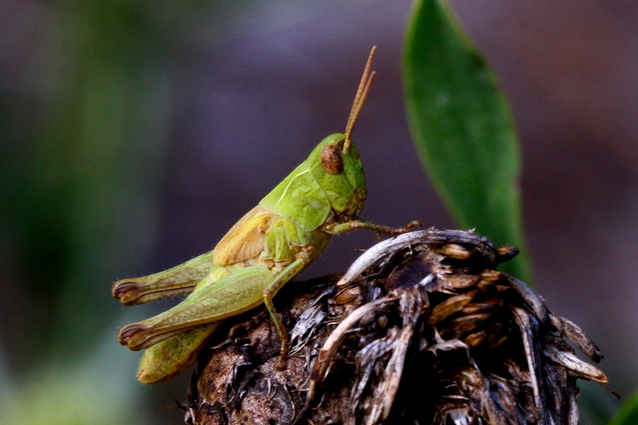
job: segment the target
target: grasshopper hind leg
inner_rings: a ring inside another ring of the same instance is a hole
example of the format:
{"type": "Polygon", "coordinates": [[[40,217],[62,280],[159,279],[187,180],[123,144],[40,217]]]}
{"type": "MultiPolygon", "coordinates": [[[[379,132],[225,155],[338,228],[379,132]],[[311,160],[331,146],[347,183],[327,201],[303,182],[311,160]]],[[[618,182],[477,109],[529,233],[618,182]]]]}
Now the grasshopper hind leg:
{"type": "Polygon", "coordinates": [[[114,283],[112,289],[112,295],[124,305],[136,305],[164,298],[187,294],[193,291],[197,283],[206,277],[214,267],[213,260],[213,250],[187,262],[167,270],[147,276],[121,280],[114,283]]]}
{"type": "MultiPolygon", "coordinates": [[[[181,331],[200,325],[211,323],[243,312],[260,305],[263,301],[262,291],[276,278],[270,270],[260,267],[247,267],[235,270],[218,279],[213,273],[203,280],[189,296],[176,306],[154,317],[127,325],[120,329],[119,336],[120,343],[127,346],[133,351],[150,347],[173,336],[181,331]]],[[[225,273],[229,271],[224,269],[220,272],[225,273]]]]}

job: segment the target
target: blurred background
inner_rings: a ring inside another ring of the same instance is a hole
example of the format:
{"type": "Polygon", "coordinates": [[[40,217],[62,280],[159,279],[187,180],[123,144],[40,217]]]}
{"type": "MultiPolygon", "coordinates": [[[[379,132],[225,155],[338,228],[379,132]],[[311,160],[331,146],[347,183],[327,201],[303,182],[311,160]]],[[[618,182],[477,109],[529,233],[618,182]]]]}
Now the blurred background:
{"type": "MultiPolygon", "coordinates": [[[[183,413],[175,403],[185,401],[188,375],[164,385],[144,387],[134,379],[138,356],[117,344],[117,328],[168,308],[170,301],[127,309],[111,298],[110,287],[115,280],[158,272],[211,249],[228,228],[292,170],[328,134],[343,131],[367,54],[373,44],[379,48],[374,67],[378,75],[354,135],[367,171],[369,195],[364,217],[397,227],[417,218],[427,226],[454,227],[428,181],[412,147],[406,123],[400,71],[403,37],[411,2],[394,0],[229,2],[124,0],[0,0],[0,365],[0,422],[27,424],[181,424],[183,413]]],[[[637,281],[638,196],[638,5],[635,1],[573,0],[560,1],[454,0],[454,6],[467,30],[498,72],[510,100],[521,134],[523,161],[522,186],[524,219],[537,287],[551,309],[581,325],[600,346],[606,357],[601,366],[618,392],[627,397],[638,383],[638,289],[637,281]]],[[[332,244],[301,279],[344,270],[358,254],[352,249],[369,247],[375,240],[366,231],[334,238],[332,244]]],[[[591,424],[615,411],[615,399],[600,388],[583,383],[588,410],[585,422],[591,424]]]]}

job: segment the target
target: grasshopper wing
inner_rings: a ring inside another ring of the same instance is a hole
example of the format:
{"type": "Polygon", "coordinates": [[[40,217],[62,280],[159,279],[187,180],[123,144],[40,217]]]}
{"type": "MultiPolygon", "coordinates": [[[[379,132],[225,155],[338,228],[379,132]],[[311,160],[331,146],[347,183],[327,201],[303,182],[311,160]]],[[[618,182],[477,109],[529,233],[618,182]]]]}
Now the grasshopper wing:
{"type": "Polygon", "coordinates": [[[257,256],[263,251],[264,247],[265,236],[270,224],[276,215],[260,206],[257,206],[250,211],[235,224],[220,241],[215,248],[213,259],[214,263],[220,265],[226,265],[235,263],[253,258],[257,256]]]}

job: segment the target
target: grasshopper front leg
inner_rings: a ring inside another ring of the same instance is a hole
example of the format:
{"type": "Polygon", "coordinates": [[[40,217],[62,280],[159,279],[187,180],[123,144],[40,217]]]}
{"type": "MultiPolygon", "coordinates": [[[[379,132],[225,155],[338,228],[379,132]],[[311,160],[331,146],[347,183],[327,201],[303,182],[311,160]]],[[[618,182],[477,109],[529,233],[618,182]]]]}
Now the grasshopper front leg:
{"type": "Polygon", "coordinates": [[[324,232],[334,235],[345,233],[358,229],[367,229],[376,232],[394,235],[399,235],[407,232],[414,227],[421,227],[421,222],[416,220],[411,222],[406,226],[402,228],[393,228],[376,224],[365,220],[353,220],[340,223],[331,223],[324,225],[324,232]]]}

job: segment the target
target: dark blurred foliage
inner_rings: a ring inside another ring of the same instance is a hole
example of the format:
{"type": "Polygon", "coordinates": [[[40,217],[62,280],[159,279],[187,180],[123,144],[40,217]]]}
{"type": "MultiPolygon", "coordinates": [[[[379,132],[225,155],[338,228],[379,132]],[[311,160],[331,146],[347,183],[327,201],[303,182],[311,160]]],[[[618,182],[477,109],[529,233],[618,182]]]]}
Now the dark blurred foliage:
{"type": "MultiPolygon", "coordinates": [[[[168,423],[178,423],[180,412],[158,412],[184,396],[186,381],[150,388],[136,384],[132,367],[138,355],[116,345],[116,330],[128,320],[166,308],[123,310],[110,295],[110,284],[118,278],[147,274],[171,266],[210,249],[226,230],[292,169],[326,135],[343,130],[364,60],[372,44],[380,46],[375,65],[378,76],[353,137],[366,166],[369,194],[365,217],[396,227],[418,218],[426,225],[453,226],[428,182],[411,145],[406,123],[399,66],[409,1],[246,2],[162,1],[51,1],[5,0],[0,2],[0,227],[1,343],[13,388],[3,382],[0,391],[38,384],[31,376],[41,370],[80,366],[99,349],[105,350],[104,370],[79,373],[93,379],[96,410],[116,409],[106,394],[137,396],[124,409],[156,413],[168,423]],[[152,405],[143,400],[151,392],[159,397],[152,405]]],[[[634,142],[638,124],[638,4],[630,1],[577,0],[551,1],[476,0],[452,2],[467,29],[496,69],[511,100],[521,134],[524,165],[522,183],[525,222],[537,289],[556,313],[579,323],[607,355],[601,366],[616,390],[628,395],[638,379],[635,337],[638,333],[636,241],[638,237],[638,145],[634,142]]],[[[369,246],[375,240],[366,233],[339,236],[304,277],[342,271],[358,255],[351,248],[369,246]]],[[[604,417],[607,397],[598,404],[604,417]]],[[[63,397],[65,389],[45,391],[63,397]]]]}

